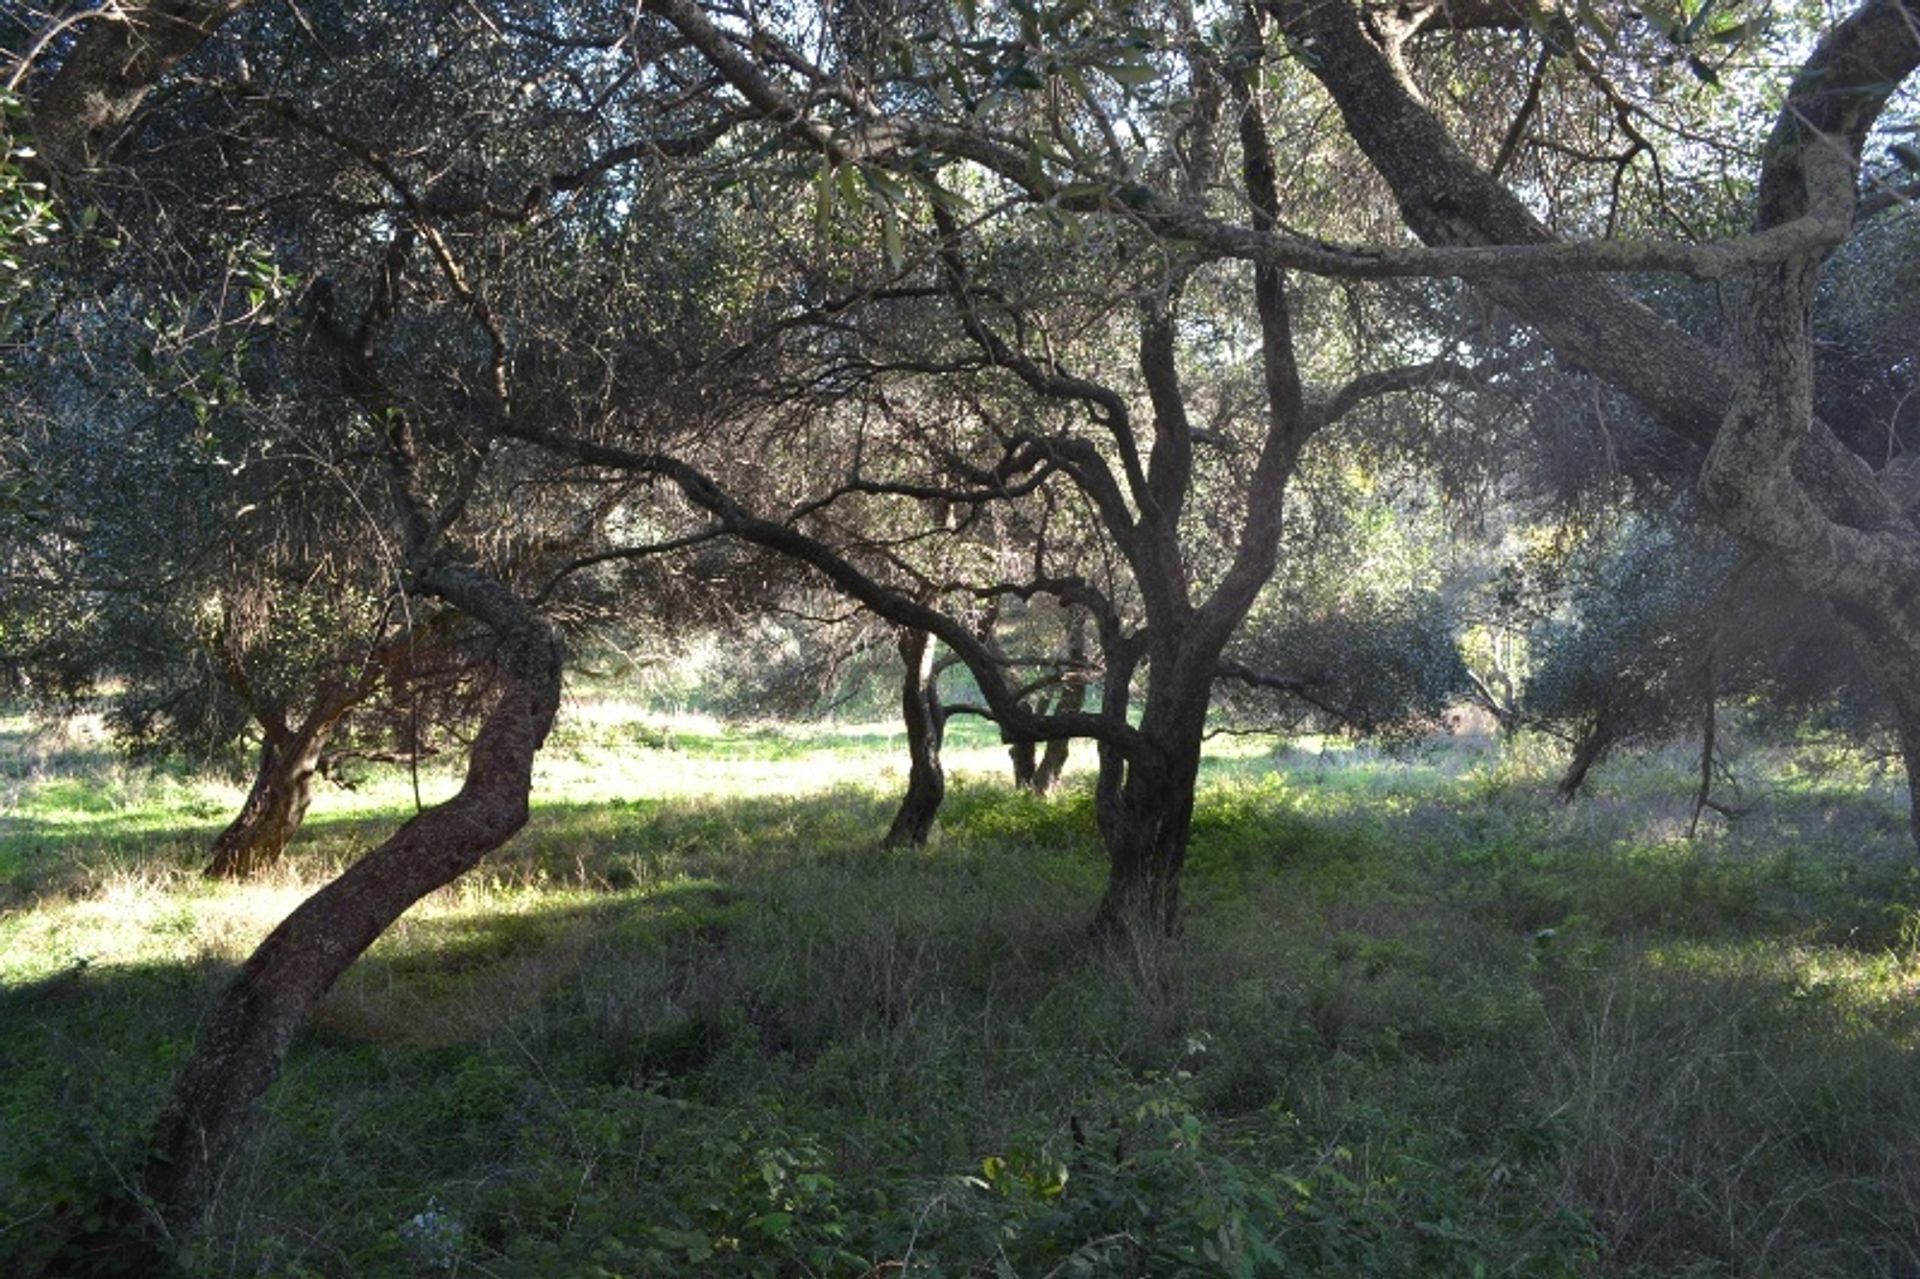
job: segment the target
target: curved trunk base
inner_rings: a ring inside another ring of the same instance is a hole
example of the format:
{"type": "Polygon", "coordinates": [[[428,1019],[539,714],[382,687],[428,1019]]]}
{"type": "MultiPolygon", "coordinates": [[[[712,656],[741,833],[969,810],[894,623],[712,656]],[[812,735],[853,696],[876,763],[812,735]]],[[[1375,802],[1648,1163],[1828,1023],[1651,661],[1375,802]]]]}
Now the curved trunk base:
{"type": "Polygon", "coordinates": [[[1102,832],[1110,865],[1106,887],[1091,926],[1095,939],[1131,962],[1136,977],[1150,985],[1164,982],[1159,957],[1162,943],[1176,934],[1179,914],[1179,881],[1188,848],[1198,764],[1199,736],[1194,733],[1189,759],[1172,775],[1132,767],[1113,802],[1102,832]]]}
{"type": "Polygon", "coordinates": [[[1556,789],[1562,801],[1570,803],[1578,797],[1591,770],[1604,756],[1612,743],[1611,736],[1599,728],[1580,737],[1565,773],[1557,784],[1556,789]]]}
{"type": "Polygon", "coordinates": [[[250,793],[238,816],[215,838],[204,875],[218,879],[246,879],[277,864],[300,828],[311,802],[312,785],[325,737],[301,747],[263,743],[260,762],[250,793]]]}
{"type": "MultiPolygon", "coordinates": [[[[1031,789],[1041,795],[1051,794],[1058,785],[1069,757],[1071,739],[1059,738],[1048,742],[1032,778],[1031,789]]],[[[1079,708],[1073,707],[1072,711],[1078,714],[1079,708]]]]}
{"type": "Polygon", "coordinates": [[[533,761],[558,712],[563,654],[558,634],[545,624],[528,621],[517,636],[503,676],[503,692],[473,741],[466,780],[456,796],[413,817],[384,842],[302,903],[256,948],[209,1017],[157,1123],[133,1194],[103,1207],[101,1228],[71,1239],[49,1275],[161,1274],[169,1244],[194,1234],[217,1199],[229,1164],[250,1137],[263,1099],[312,1008],[373,941],[418,900],[462,875],[518,831],[528,818],[533,761]]]}
{"type": "Polygon", "coordinates": [[[922,847],[928,842],[944,797],[945,785],[943,773],[936,764],[930,771],[923,772],[917,767],[911,776],[908,789],[883,841],[885,847],[922,847]]]}

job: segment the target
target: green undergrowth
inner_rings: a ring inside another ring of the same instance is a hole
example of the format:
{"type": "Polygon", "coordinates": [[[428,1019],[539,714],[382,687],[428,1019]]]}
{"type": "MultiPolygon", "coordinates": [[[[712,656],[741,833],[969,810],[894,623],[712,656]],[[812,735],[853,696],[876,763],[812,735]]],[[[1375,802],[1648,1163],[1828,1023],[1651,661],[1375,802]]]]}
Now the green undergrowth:
{"type": "MultiPolygon", "coordinates": [[[[1085,932],[1104,877],[1087,774],[1045,799],[1009,790],[999,749],[965,736],[939,832],[927,850],[883,851],[900,741],[886,730],[763,727],[748,734],[578,706],[546,756],[534,820],[488,867],[417,907],[346,977],[295,1047],[260,1140],[225,1186],[213,1224],[183,1257],[191,1274],[568,1276],[1909,1275],[1920,1273],[1920,901],[1896,792],[1855,767],[1812,778],[1782,762],[1764,807],[1688,839],[1685,761],[1622,762],[1572,807],[1551,799],[1552,757],[1535,745],[1454,747],[1397,759],[1326,743],[1223,742],[1201,789],[1178,937],[1115,954],[1085,932]]],[[[0,861],[0,1271],[30,1263],[100,1189],[130,1174],[138,1143],[218,981],[301,895],[412,809],[412,777],[375,776],[356,794],[325,793],[288,867],[251,886],[208,885],[193,873],[226,781],[141,775],[80,748],[11,765],[0,861]]],[[[422,778],[427,803],[454,780],[422,778]]]]}

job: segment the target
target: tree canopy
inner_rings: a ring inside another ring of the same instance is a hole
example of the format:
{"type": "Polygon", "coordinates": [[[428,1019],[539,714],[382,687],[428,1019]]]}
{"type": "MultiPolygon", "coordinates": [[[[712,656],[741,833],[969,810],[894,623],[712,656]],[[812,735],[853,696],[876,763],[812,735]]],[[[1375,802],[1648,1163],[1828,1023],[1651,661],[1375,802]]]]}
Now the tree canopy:
{"type": "MultiPolygon", "coordinates": [[[[1582,750],[1633,732],[1608,696],[1637,689],[1650,724],[1695,696],[1690,652],[1735,560],[1793,585],[1809,629],[1851,649],[1920,789],[1920,547],[1912,296],[1920,4],[1867,0],[1841,12],[1696,0],[1141,3],[535,4],[360,6],[165,0],[11,25],[14,156],[0,173],[5,338],[24,354],[4,439],[8,573],[37,589],[57,579],[123,639],[113,601],[142,600],[164,665],[197,644],[273,750],[314,764],[331,725],[393,671],[389,656],[443,611],[488,668],[462,794],[421,814],[286,921],[242,973],[181,1080],[126,1229],[189,1228],[307,1008],[393,918],[517,830],[560,689],[565,623],[632,602],[621,567],[731,544],[747,570],[703,578],[712,616],[753,612],[776,563],[898,630],[922,752],[956,710],[985,715],[1015,747],[1088,739],[1100,753],[1096,809],[1110,870],[1095,933],[1135,949],[1175,928],[1201,747],[1228,687],[1373,733],[1438,721],[1468,678],[1454,639],[1468,573],[1367,552],[1363,494],[1442,509],[1457,527],[1535,502],[1684,504],[1723,549],[1701,555],[1662,532],[1590,572],[1606,602],[1541,639],[1551,657],[1532,694],[1546,719],[1586,719],[1582,750]],[[943,702],[939,662],[964,667],[972,702],[943,702]]],[[[10,585],[0,628],[51,645],[54,626],[10,585]]]]}

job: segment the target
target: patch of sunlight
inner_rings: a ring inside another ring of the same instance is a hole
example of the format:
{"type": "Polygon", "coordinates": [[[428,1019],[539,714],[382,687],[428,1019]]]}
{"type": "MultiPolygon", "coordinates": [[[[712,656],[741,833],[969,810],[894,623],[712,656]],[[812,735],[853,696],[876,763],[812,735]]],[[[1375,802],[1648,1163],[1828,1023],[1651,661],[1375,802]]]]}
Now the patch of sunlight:
{"type": "MultiPolygon", "coordinates": [[[[214,885],[187,871],[148,868],[117,871],[102,877],[85,896],[47,899],[0,921],[0,985],[23,985],[73,968],[244,959],[274,927],[326,882],[327,874],[280,869],[253,883],[214,885]]],[[[450,924],[474,926],[506,916],[559,918],[607,904],[615,894],[547,885],[505,886],[471,876],[424,898],[379,941],[377,953],[403,953],[419,944],[423,925],[429,934],[450,924]]],[[[680,884],[656,885],[655,893],[677,889],[680,884]]]]}
{"type": "Polygon", "coordinates": [[[1787,940],[1752,938],[1721,942],[1688,941],[1663,945],[1647,952],[1649,966],[1693,979],[1732,984],[1759,982],[1772,989],[1782,1003],[1826,1007],[1840,1012],[1847,1021],[1868,1024],[1882,1030],[1899,1030],[1908,1041],[1920,1041],[1920,946],[1908,944],[1899,952],[1864,953],[1850,948],[1787,940]]]}
{"type": "MultiPolygon", "coordinates": [[[[722,793],[737,798],[810,795],[847,787],[892,789],[903,785],[908,765],[904,733],[891,723],[837,723],[822,725],[727,725],[703,715],[610,717],[602,723],[637,725],[646,730],[643,742],[577,739],[542,753],[536,765],[535,796],[563,796],[568,804],[701,797],[722,793]]],[[[977,774],[998,778],[1008,774],[1007,748],[991,740],[955,739],[942,753],[950,775],[977,774]]],[[[1070,757],[1070,772],[1092,768],[1093,750],[1083,745],[1070,757]]]]}
{"type": "Polygon", "coordinates": [[[241,787],[213,777],[184,781],[110,762],[81,776],[50,776],[14,782],[6,786],[0,818],[14,833],[47,828],[63,835],[95,833],[105,836],[171,831],[183,824],[220,820],[238,807],[245,793],[241,787]]]}
{"type": "Polygon", "coordinates": [[[33,981],[76,966],[95,967],[214,959],[239,960],[311,891],[312,886],[287,881],[215,888],[177,875],[131,872],[109,875],[91,895],[75,899],[52,899],[0,922],[0,981],[11,984],[33,981]]]}

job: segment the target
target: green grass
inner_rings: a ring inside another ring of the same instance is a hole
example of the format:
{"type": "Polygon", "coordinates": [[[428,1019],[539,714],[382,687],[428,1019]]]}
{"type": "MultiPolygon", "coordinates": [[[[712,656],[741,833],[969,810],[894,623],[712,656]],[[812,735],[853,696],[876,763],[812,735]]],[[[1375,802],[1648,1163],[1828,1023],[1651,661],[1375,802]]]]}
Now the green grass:
{"type": "MultiPolygon", "coordinates": [[[[596,701],[575,703],[543,759],[533,822],[483,870],[421,904],[346,977],[296,1046],[259,1142],[232,1178],[188,1268],[205,1275],[1526,1275],[1912,1275],[1920,1270],[1920,899],[1898,791],[1858,764],[1757,748],[1742,763],[1756,813],[1684,840],[1691,777],[1682,754],[1619,761],[1571,808],[1551,799],[1553,756],[1537,744],[1462,744],[1399,760],[1326,742],[1222,739],[1205,770],[1179,938],[1149,956],[1146,983],[1084,939],[1103,876],[1086,773],[1045,801],[1005,787],[1005,753],[972,728],[955,735],[955,780],[933,845],[915,853],[878,848],[900,777],[901,738],[887,727],[764,725],[741,731],[596,701]]],[[[122,1177],[218,980],[296,900],[412,810],[414,779],[397,773],[322,795],[289,864],[257,885],[209,885],[194,872],[236,784],[119,765],[83,730],[58,735],[0,720],[0,1272],[29,1263],[91,1192],[122,1177]]],[[[420,777],[424,803],[456,784],[445,768],[420,777]]]]}

